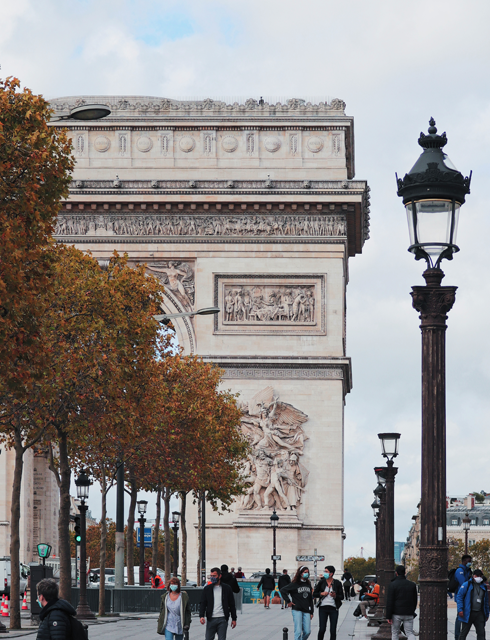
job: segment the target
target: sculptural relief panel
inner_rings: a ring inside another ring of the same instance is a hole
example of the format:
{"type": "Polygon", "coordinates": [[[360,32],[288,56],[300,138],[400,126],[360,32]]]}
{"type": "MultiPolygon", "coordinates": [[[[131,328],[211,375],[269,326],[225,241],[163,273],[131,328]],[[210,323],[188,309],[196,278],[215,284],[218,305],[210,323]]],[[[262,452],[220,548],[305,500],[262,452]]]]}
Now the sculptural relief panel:
{"type": "Polygon", "coordinates": [[[238,505],[239,510],[278,510],[295,512],[302,502],[308,479],[309,473],[301,461],[308,438],[302,425],[308,421],[308,416],[301,410],[281,400],[269,386],[255,394],[248,402],[241,402],[242,413],[241,427],[250,444],[252,450],[246,463],[243,473],[247,488],[238,505]]]}
{"type": "Polygon", "coordinates": [[[215,333],[224,334],[274,334],[279,333],[291,335],[310,333],[317,335],[325,335],[325,275],[304,275],[294,274],[273,276],[265,274],[215,274],[215,304],[223,311],[215,319],[215,333]]]}
{"type": "Polygon", "coordinates": [[[147,271],[161,281],[169,292],[173,295],[186,311],[192,310],[194,306],[195,296],[195,279],[194,268],[189,262],[183,261],[170,260],[166,261],[151,262],[147,264],[147,271]]]}

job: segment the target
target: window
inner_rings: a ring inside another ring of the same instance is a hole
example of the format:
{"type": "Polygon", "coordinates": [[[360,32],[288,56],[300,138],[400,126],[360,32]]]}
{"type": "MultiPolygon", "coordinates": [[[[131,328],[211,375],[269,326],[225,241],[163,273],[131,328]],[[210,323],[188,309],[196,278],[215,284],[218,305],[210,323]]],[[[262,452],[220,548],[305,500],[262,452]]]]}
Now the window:
{"type": "Polygon", "coordinates": [[[471,525],[473,526],[477,524],[477,520],[475,519],[471,519],[471,525]]]}
{"type": "Polygon", "coordinates": [[[457,518],[453,518],[451,521],[451,525],[453,526],[457,526],[458,524],[458,520],[457,518]]]}
{"type": "Polygon", "coordinates": [[[475,544],[475,540],[469,540],[469,545],[471,546],[475,544]]]}
{"type": "Polygon", "coordinates": [[[490,519],[486,518],[488,519],[483,519],[483,525],[488,525],[486,526],[490,525],[490,519]]]}

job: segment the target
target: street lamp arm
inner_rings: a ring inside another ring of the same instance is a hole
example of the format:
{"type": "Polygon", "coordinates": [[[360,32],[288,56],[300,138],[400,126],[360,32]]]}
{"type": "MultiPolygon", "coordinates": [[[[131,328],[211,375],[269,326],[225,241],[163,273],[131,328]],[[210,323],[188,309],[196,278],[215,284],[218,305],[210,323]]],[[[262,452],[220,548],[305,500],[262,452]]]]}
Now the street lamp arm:
{"type": "Polygon", "coordinates": [[[154,315],[153,317],[157,322],[164,323],[169,320],[177,318],[186,317],[193,317],[196,315],[211,315],[219,313],[220,309],[217,307],[210,307],[201,309],[191,312],[185,312],[174,314],[166,314],[154,315]]]}

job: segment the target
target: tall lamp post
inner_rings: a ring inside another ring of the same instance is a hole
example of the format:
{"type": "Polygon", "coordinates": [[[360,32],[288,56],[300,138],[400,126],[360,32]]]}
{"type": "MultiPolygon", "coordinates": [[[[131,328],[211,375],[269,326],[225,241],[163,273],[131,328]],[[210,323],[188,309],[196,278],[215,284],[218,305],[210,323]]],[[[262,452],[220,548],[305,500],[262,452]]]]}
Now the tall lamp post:
{"type": "Polygon", "coordinates": [[[276,546],[276,534],[277,526],[279,521],[279,517],[276,512],[275,507],[272,514],[270,517],[270,521],[273,533],[273,554],[272,558],[273,562],[273,576],[276,580],[277,570],[276,546]]]}
{"type": "Polygon", "coordinates": [[[178,541],[179,519],[180,515],[181,515],[179,511],[173,511],[172,514],[173,525],[174,543],[174,569],[173,573],[174,577],[177,577],[178,571],[178,541]]]}
{"type": "Polygon", "coordinates": [[[468,178],[456,170],[442,149],[447,143],[446,133],[438,136],[434,121],[431,117],[428,135],[421,133],[418,142],[424,150],[410,171],[401,179],[396,176],[398,192],[406,209],[411,244],[409,248],[416,260],[425,259],[427,267],[423,274],[427,286],[412,286],[413,307],[420,312],[422,339],[422,478],[420,548],[420,635],[435,640],[445,640],[447,633],[447,582],[448,560],[446,532],[446,432],[445,371],[445,338],[447,314],[454,305],[456,286],[440,286],[444,275],[440,267],[442,259],[451,260],[459,248],[456,244],[456,239],[460,209],[470,191],[471,172],[468,178]]]}
{"type": "Polygon", "coordinates": [[[145,517],[148,502],[145,500],[141,500],[137,502],[138,511],[140,515],[138,520],[140,528],[140,532],[139,559],[139,585],[144,587],[145,583],[145,575],[144,562],[145,549],[144,530],[144,526],[146,521],[145,517]]]}
{"type": "Polygon", "coordinates": [[[75,482],[77,489],[77,497],[80,502],[79,506],[80,516],[80,532],[81,536],[80,547],[80,588],[79,601],[76,613],[77,618],[82,619],[95,619],[95,615],[91,610],[87,602],[86,591],[87,587],[86,564],[86,514],[88,507],[86,504],[89,494],[89,489],[91,482],[85,471],[83,469],[75,482]]]}
{"type": "Polygon", "coordinates": [[[471,520],[469,516],[469,513],[467,512],[462,520],[465,537],[465,554],[468,554],[468,537],[471,524],[471,520]]]}

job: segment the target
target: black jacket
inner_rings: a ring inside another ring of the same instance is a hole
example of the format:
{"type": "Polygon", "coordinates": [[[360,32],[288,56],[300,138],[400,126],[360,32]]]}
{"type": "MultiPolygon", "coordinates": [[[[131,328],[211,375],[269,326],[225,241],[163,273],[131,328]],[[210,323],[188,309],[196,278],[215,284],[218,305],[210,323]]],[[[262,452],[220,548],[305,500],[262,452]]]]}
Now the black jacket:
{"type": "Polygon", "coordinates": [[[347,581],[347,580],[353,583],[353,579],[352,574],[348,571],[346,571],[342,576],[342,581],[347,581]]]}
{"type": "Polygon", "coordinates": [[[40,623],[37,635],[37,640],[65,640],[71,637],[71,616],[75,616],[76,612],[70,603],[62,599],[58,599],[50,601],[44,606],[39,615],[40,623]]]}
{"type": "Polygon", "coordinates": [[[221,584],[225,583],[226,584],[231,587],[231,588],[234,593],[238,593],[240,592],[240,588],[236,579],[231,573],[227,572],[226,573],[222,573],[221,578],[221,584]]]}
{"type": "MultiPolygon", "coordinates": [[[[209,621],[212,617],[214,606],[214,590],[215,584],[209,584],[204,587],[202,594],[200,605],[200,618],[206,617],[209,621]]],[[[232,620],[236,621],[237,618],[235,602],[232,590],[230,586],[226,584],[221,584],[222,590],[222,602],[224,617],[228,620],[231,612],[231,616],[232,620]]]]}
{"type": "Polygon", "coordinates": [[[281,593],[286,604],[292,601],[294,610],[300,611],[312,614],[314,613],[313,604],[312,589],[310,581],[308,580],[304,582],[292,582],[281,589],[281,593]]]}
{"type": "Polygon", "coordinates": [[[261,578],[257,586],[257,590],[258,588],[259,590],[262,585],[262,589],[274,591],[275,589],[275,581],[272,575],[270,574],[266,574],[261,577],[261,578]]]}
{"type": "Polygon", "coordinates": [[[389,621],[394,614],[401,615],[414,615],[417,605],[417,593],[416,584],[406,579],[406,576],[396,576],[389,586],[387,596],[386,613],[386,617],[389,621]]]}
{"type": "MultiPolygon", "coordinates": [[[[341,607],[344,596],[344,591],[343,586],[339,580],[333,578],[332,586],[335,592],[335,605],[338,610],[341,607]]],[[[314,591],[313,596],[315,598],[323,598],[320,594],[326,590],[327,582],[326,578],[322,578],[317,584],[314,591]]]]}
{"type": "Polygon", "coordinates": [[[291,580],[290,576],[287,574],[281,574],[278,579],[278,587],[280,591],[285,585],[290,584],[291,580]]]}

